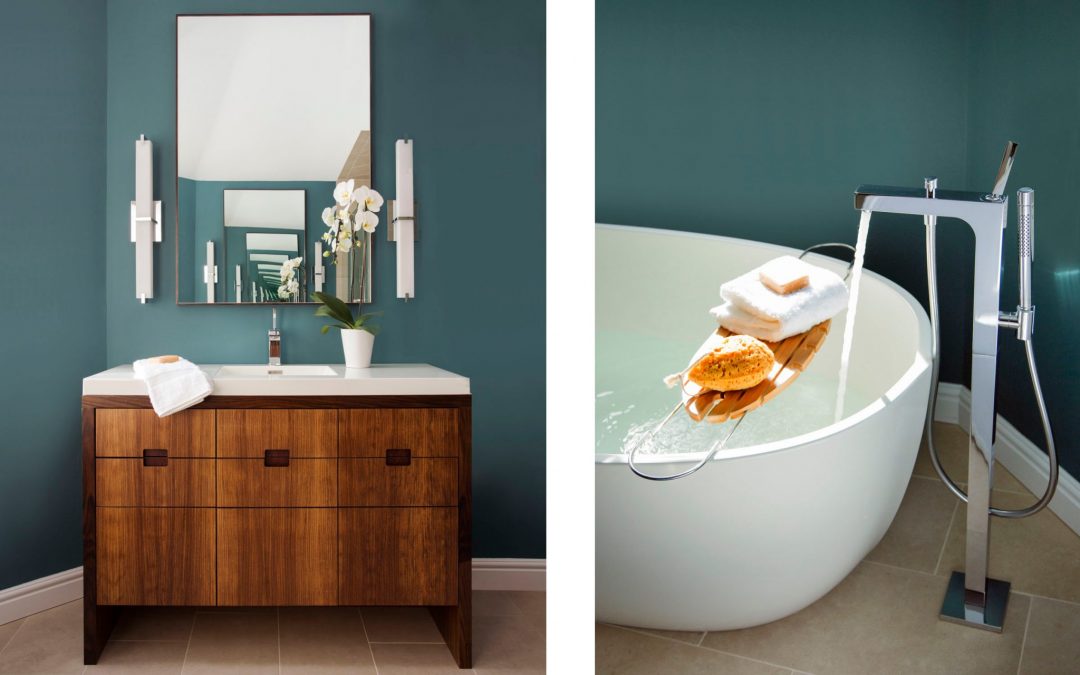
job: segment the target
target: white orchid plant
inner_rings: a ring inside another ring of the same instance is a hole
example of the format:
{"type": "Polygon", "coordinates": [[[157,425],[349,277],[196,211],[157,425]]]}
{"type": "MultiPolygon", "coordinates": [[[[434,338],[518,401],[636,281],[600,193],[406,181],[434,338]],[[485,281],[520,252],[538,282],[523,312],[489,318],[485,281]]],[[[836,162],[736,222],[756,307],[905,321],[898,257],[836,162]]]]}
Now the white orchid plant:
{"type": "Polygon", "coordinates": [[[324,257],[330,257],[333,264],[337,263],[336,253],[348,252],[357,246],[363,246],[365,233],[374,233],[379,221],[377,214],[385,201],[377,191],[366,186],[356,186],[353,179],[336,184],[334,192],[335,205],[324,209],[321,217],[329,231],[323,234],[322,238],[329,248],[323,253],[324,257]]]}
{"type": "Polygon", "coordinates": [[[297,271],[302,266],[303,260],[302,256],[283,261],[280,273],[280,278],[281,284],[276,291],[280,299],[286,299],[295,298],[299,293],[299,282],[297,278],[297,271]]]}

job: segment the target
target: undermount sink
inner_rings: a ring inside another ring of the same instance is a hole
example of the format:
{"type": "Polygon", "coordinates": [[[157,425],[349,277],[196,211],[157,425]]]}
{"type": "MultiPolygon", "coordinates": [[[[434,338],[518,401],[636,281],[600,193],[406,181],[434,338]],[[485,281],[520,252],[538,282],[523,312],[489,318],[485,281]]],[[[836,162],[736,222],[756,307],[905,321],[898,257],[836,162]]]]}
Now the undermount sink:
{"type": "Polygon", "coordinates": [[[285,377],[333,377],[338,374],[330,367],[326,365],[301,365],[282,365],[278,366],[260,365],[226,365],[219,368],[216,374],[217,377],[253,377],[262,376],[285,377]]]}

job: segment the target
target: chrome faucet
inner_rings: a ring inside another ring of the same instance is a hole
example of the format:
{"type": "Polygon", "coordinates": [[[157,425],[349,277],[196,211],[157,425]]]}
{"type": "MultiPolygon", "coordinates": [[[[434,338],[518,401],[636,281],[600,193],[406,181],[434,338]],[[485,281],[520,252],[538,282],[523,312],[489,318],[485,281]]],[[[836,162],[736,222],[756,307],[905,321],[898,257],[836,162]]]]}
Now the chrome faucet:
{"type": "Polygon", "coordinates": [[[272,326],[268,333],[268,338],[269,366],[281,366],[281,334],[277,327],[277,309],[272,307],[272,326]]]}
{"type": "Polygon", "coordinates": [[[937,190],[937,178],[926,178],[922,189],[860,185],[855,192],[854,208],[864,211],[922,215],[927,229],[927,263],[931,316],[934,322],[932,383],[927,416],[927,438],[935,468],[948,487],[967,504],[965,572],[953,572],[940,618],[1001,632],[1010,583],[987,578],[990,515],[1013,518],[1029,516],[1046,506],[1056,486],[1056,452],[1034,362],[1031,340],[1034,318],[1030,278],[1032,254],[1034,195],[1028,187],[1019,191],[1020,302],[1015,312],[999,312],[1003,233],[1006,225],[1008,203],[1005,188],[1018,145],[1008,142],[991,193],[937,190]],[[937,384],[938,354],[935,232],[937,217],[957,218],[967,223],[975,233],[975,250],[968,477],[966,495],[944,472],[933,446],[932,423],[937,384]],[[991,508],[990,499],[994,462],[995,399],[998,329],[1013,328],[1027,351],[1028,363],[1050,451],[1051,477],[1045,495],[1031,507],[1015,510],[991,508]]]}

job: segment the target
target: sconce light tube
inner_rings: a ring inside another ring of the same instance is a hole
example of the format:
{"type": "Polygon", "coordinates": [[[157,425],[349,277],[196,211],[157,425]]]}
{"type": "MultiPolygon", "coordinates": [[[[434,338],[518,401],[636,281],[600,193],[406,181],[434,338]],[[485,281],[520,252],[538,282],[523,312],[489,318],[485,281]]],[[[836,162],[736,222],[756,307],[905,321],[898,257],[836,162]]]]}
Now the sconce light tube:
{"type": "Polygon", "coordinates": [[[206,303],[215,303],[215,287],[218,280],[218,269],[215,263],[215,248],[213,240],[208,240],[206,247],[206,262],[204,266],[204,282],[206,285],[206,303]]]}
{"type": "Polygon", "coordinates": [[[241,265],[237,264],[235,267],[235,275],[234,279],[235,289],[235,302],[242,302],[242,278],[241,265]]]}
{"type": "Polygon", "coordinates": [[[154,297],[153,252],[153,242],[161,242],[161,202],[153,200],[153,144],[142,134],[135,143],[135,199],[131,204],[131,240],[135,243],[136,269],[135,290],[136,298],[143,303],[154,297]]]}
{"type": "Polygon", "coordinates": [[[414,256],[414,218],[415,210],[413,186],[413,144],[411,139],[398,139],[395,144],[396,158],[396,184],[397,196],[393,221],[396,242],[397,284],[397,297],[407,300],[415,297],[414,256]]]}
{"type": "Polygon", "coordinates": [[[325,267],[323,263],[323,251],[321,242],[315,242],[314,247],[314,263],[313,274],[314,288],[315,292],[322,292],[325,281],[325,267]]]}

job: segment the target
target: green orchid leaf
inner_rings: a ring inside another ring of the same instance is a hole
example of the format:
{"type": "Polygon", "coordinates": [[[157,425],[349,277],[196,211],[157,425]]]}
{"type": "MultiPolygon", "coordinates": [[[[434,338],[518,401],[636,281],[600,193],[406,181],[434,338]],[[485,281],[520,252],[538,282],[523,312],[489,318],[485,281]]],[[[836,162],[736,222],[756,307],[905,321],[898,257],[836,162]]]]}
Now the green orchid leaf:
{"type": "Polygon", "coordinates": [[[316,315],[328,316],[346,324],[351,324],[353,320],[352,313],[344,302],[335,296],[320,292],[316,292],[312,295],[324,305],[316,310],[316,315]],[[323,308],[327,309],[325,313],[319,313],[323,308]]]}

